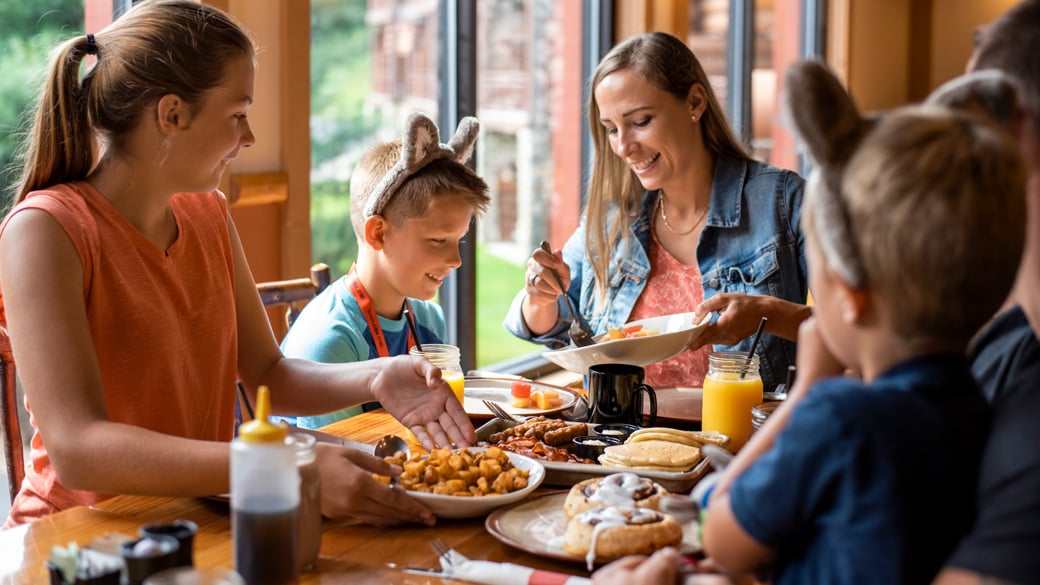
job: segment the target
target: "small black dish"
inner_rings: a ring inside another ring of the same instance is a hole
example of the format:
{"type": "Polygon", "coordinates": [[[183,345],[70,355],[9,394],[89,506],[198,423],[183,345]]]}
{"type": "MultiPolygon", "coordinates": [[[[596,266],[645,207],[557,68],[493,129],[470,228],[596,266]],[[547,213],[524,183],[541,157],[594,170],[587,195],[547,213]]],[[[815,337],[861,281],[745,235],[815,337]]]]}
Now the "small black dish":
{"type": "Polygon", "coordinates": [[[604,450],[609,446],[622,444],[623,440],[617,437],[601,435],[591,435],[576,437],[572,440],[572,450],[577,456],[597,462],[599,455],[603,454],[604,450]]]}
{"type": "Polygon", "coordinates": [[[131,585],[141,585],[146,578],[153,574],[176,566],[179,543],[177,539],[172,536],[164,535],[152,535],[129,541],[120,545],[120,553],[125,563],[127,582],[131,585]]]}
{"type": "Polygon", "coordinates": [[[153,523],[142,526],[139,530],[139,536],[143,538],[159,535],[171,536],[177,539],[179,547],[177,553],[176,566],[193,566],[193,541],[198,529],[197,525],[189,520],[178,519],[170,523],[153,523]]]}
{"type": "Polygon", "coordinates": [[[596,435],[617,438],[624,442],[630,435],[641,428],[633,424],[617,423],[605,423],[592,426],[592,432],[596,435]]]}

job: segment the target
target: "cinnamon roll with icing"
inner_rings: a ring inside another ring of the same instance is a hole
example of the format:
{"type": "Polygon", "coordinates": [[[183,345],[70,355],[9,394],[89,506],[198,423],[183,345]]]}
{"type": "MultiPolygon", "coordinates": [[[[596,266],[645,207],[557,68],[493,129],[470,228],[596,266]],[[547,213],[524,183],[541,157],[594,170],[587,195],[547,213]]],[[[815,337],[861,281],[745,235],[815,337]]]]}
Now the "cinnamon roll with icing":
{"type": "Polygon", "coordinates": [[[585,480],[573,486],[564,501],[564,512],[569,519],[591,509],[607,507],[632,507],[659,510],[661,499],[669,493],[657,483],[629,472],[623,472],[585,480]]]}
{"type": "Polygon", "coordinates": [[[668,515],[654,510],[630,507],[606,507],[589,510],[570,519],[564,537],[563,549],[571,554],[584,555],[589,570],[593,570],[594,562],[610,560],[633,554],[649,554],[667,546],[678,546],[683,540],[682,528],[675,519],[668,515]]]}

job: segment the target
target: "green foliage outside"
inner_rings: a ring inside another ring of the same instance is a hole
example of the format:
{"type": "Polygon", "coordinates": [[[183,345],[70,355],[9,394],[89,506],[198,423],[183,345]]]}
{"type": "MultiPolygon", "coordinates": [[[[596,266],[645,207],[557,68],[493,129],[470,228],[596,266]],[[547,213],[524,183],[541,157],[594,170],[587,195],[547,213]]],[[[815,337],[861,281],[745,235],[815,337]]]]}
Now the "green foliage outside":
{"type": "Polygon", "coordinates": [[[544,350],[544,347],[515,337],[501,325],[515,295],[523,285],[526,264],[515,264],[489,253],[484,246],[477,245],[477,272],[480,276],[477,288],[477,367],[480,368],[527,353],[544,350]]]}
{"type": "Polygon", "coordinates": [[[4,195],[1,206],[6,206],[7,196],[12,190],[20,172],[17,156],[32,118],[32,111],[48,61],[49,52],[59,42],[83,33],[83,0],[0,0],[0,69],[3,73],[0,77],[0,187],[4,195]]]}

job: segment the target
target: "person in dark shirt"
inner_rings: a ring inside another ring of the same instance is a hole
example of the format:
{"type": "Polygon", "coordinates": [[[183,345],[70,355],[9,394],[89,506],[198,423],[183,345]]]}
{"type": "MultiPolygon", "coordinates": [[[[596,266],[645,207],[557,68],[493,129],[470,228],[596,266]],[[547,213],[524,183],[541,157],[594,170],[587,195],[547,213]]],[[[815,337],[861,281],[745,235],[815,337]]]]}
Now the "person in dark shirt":
{"type": "Polygon", "coordinates": [[[1013,78],[1019,94],[1020,115],[1011,128],[1018,140],[1030,174],[1027,186],[1027,245],[1010,302],[1011,307],[996,317],[971,345],[972,369],[993,409],[992,429],[980,470],[978,514],[973,530],[959,545],[934,583],[940,585],[991,583],[1040,583],[1040,402],[1040,208],[1040,58],[1040,0],[1026,0],[1013,7],[977,36],[977,46],[968,68],[977,71],[998,69],[1013,78]]]}

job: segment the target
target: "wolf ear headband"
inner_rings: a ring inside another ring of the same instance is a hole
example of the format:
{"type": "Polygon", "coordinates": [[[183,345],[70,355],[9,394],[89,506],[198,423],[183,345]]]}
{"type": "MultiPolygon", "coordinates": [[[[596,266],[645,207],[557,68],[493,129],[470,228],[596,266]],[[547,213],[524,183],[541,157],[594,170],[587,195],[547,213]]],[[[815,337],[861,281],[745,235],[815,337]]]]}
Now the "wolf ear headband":
{"type": "Polygon", "coordinates": [[[867,277],[854,235],[849,214],[842,197],[843,176],[848,163],[874,125],[876,120],[862,116],[852,99],[832,72],[824,64],[814,61],[803,61],[788,67],[785,82],[785,106],[796,133],[817,165],[810,176],[807,198],[812,198],[811,211],[819,245],[828,265],[849,285],[860,287],[867,285],[867,277]]]}
{"type": "Polygon", "coordinates": [[[448,158],[464,165],[471,157],[479,129],[479,121],[472,117],[465,117],[459,123],[456,133],[447,144],[440,143],[438,129],[432,120],[422,113],[411,113],[406,121],[400,160],[381,180],[370,195],[364,210],[364,217],[382,214],[390,200],[407,179],[432,162],[444,158],[448,158]]]}

